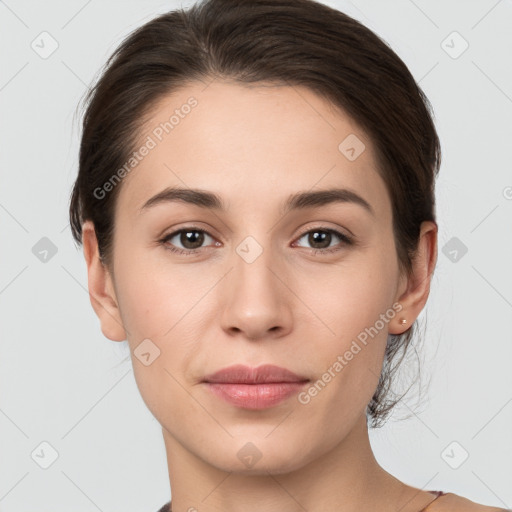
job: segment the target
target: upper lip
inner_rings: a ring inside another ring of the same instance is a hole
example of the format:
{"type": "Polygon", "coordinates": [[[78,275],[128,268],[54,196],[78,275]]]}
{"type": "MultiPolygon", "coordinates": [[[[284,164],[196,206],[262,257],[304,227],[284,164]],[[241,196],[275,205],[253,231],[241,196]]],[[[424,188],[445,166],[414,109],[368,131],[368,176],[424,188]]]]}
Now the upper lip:
{"type": "Polygon", "coordinates": [[[203,382],[218,383],[233,383],[250,384],[269,383],[292,382],[303,382],[310,379],[300,376],[285,368],[269,364],[262,365],[258,367],[253,368],[244,365],[238,364],[220,370],[205,377],[203,382]]]}

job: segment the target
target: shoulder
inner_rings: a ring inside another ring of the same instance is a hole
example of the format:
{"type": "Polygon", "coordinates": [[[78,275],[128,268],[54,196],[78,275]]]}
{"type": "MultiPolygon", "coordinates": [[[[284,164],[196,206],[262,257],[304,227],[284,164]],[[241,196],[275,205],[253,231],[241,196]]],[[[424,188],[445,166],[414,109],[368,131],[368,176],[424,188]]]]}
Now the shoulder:
{"type": "Polygon", "coordinates": [[[459,495],[448,492],[434,501],[431,506],[427,508],[428,512],[507,512],[511,509],[506,509],[497,507],[489,506],[477,503],[459,495]]]}

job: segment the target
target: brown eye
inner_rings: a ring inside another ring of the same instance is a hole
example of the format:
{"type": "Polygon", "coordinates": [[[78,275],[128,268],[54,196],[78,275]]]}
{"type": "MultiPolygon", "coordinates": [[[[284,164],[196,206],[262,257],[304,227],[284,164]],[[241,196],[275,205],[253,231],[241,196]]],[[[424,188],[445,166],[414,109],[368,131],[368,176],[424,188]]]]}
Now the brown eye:
{"type": "Polygon", "coordinates": [[[192,253],[202,249],[206,238],[214,239],[205,231],[200,229],[190,228],[184,228],[165,236],[160,242],[173,252],[177,252],[183,254],[191,252],[192,253]]]}
{"type": "Polygon", "coordinates": [[[202,244],[204,240],[204,233],[195,230],[193,231],[187,231],[189,230],[180,232],[179,240],[181,244],[182,243],[186,249],[194,249],[199,248],[202,244]]]}
{"type": "Polygon", "coordinates": [[[310,244],[311,248],[315,253],[319,252],[330,253],[342,249],[344,245],[348,245],[352,244],[351,238],[335,230],[328,228],[323,229],[317,228],[304,233],[298,240],[306,238],[308,244],[310,244]],[[336,242],[336,237],[341,241],[341,245],[339,242],[333,246],[331,246],[332,241],[336,242]]]}
{"type": "Polygon", "coordinates": [[[329,232],[325,231],[314,230],[316,231],[310,231],[307,236],[308,236],[308,243],[312,244],[313,248],[325,248],[329,247],[333,235],[329,232]]]}

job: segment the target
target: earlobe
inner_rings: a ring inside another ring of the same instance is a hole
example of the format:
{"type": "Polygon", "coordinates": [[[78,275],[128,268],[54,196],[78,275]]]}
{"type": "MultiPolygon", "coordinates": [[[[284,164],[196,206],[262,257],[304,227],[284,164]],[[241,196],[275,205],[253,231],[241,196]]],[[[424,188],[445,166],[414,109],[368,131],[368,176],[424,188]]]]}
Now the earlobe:
{"type": "Polygon", "coordinates": [[[402,305],[402,309],[390,324],[389,333],[397,335],[401,334],[410,328],[423,309],[429,296],[431,280],[437,260],[437,224],[432,221],[424,221],[421,226],[420,235],[417,252],[413,261],[413,272],[407,280],[405,290],[400,289],[399,297],[395,300],[402,305]]]}
{"type": "Polygon", "coordinates": [[[112,280],[112,277],[106,266],[102,263],[100,259],[97,240],[93,223],[90,220],[83,223],[82,232],[82,240],[84,255],[86,261],[88,276],[88,285],[90,301],[93,308],[100,321],[101,329],[104,336],[113,341],[122,341],[126,340],[126,333],[123,326],[112,280]]]}

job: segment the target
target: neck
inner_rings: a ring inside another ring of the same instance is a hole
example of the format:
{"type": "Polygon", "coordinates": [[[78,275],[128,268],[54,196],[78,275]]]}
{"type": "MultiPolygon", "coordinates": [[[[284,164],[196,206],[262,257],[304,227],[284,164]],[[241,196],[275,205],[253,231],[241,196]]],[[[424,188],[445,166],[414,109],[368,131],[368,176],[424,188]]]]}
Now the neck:
{"type": "Polygon", "coordinates": [[[220,469],[198,457],[177,440],[169,431],[163,429],[169,472],[173,511],[198,510],[212,512],[255,512],[259,511],[274,512],[285,510],[292,512],[319,512],[336,509],[351,512],[363,510],[396,510],[397,504],[401,502],[405,512],[413,494],[405,492],[410,488],[385,471],[376,461],[371,448],[365,416],[361,416],[346,437],[335,446],[327,449],[312,460],[290,471],[270,471],[263,468],[256,474],[241,473],[238,468],[228,471],[220,469]]]}

